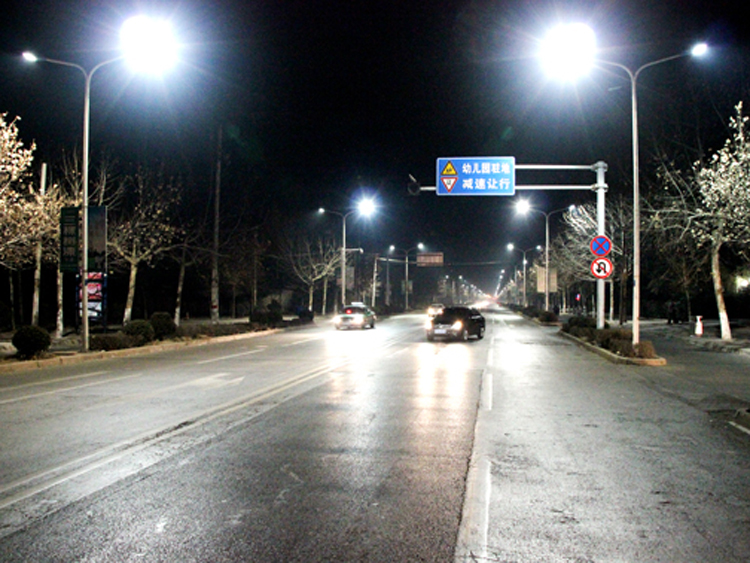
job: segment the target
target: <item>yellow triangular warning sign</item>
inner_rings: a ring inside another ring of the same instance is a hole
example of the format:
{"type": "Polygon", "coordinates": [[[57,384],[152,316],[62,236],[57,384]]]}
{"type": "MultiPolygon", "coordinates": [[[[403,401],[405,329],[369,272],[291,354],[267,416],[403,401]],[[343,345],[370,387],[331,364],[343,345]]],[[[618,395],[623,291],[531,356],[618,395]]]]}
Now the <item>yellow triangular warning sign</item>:
{"type": "Polygon", "coordinates": [[[442,175],[449,176],[453,176],[457,175],[457,173],[452,163],[453,162],[448,161],[441,174],[442,175]]]}

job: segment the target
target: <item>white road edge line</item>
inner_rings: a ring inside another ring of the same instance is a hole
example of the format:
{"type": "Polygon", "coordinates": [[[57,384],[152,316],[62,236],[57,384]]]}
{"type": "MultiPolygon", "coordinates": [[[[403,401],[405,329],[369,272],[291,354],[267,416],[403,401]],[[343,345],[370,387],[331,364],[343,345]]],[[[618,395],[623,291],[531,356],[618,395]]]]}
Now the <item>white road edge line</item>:
{"type": "Polygon", "coordinates": [[[474,445],[467,475],[467,481],[465,497],[454,559],[455,563],[466,563],[486,560],[487,550],[489,519],[489,510],[491,487],[491,464],[485,452],[479,450],[478,445],[482,443],[481,435],[484,431],[484,414],[492,409],[492,373],[488,370],[484,370],[482,377],[482,387],[480,391],[480,401],[474,435],[474,445]]]}
{"type": "Polygon", "coordinates": [[[743,426],[732,421],[728,421],[729,424],[735,428],[749,435],[750,435],[750,430],[747,428],[743,426]]]}

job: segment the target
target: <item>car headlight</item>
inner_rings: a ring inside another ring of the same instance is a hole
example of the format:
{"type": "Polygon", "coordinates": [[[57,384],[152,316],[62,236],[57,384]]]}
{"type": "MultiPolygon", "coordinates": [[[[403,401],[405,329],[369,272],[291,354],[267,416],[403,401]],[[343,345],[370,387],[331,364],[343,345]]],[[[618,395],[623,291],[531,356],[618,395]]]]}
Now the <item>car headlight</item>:
{"type": "Polygon", "coordinates": [[[455,331],[459,331],[461,330],[463,326],[462,321],[459,320],[459,321],[454,322],[451,327],[451,329],[455,331]]]}
{"type": "Polygon", "coordinates": [[[339,324],[341,321],[341,317],[338,315],[337,315],[333,318],[333,322],[336,324],[339,324]]]}

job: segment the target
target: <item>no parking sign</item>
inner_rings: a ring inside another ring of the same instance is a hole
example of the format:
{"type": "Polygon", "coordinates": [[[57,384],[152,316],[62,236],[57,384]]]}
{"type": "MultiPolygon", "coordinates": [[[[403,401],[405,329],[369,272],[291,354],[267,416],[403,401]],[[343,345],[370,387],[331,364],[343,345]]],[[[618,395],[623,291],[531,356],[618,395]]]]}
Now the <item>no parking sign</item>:
{"type": "Polygon", "coordinates": [[[612,244],[610,240],[604,235],[600,235],[591,240],[590,249],[593,254],[598,257],[603,257],[607,256],[610,252],[612,248],[612,244]]]}

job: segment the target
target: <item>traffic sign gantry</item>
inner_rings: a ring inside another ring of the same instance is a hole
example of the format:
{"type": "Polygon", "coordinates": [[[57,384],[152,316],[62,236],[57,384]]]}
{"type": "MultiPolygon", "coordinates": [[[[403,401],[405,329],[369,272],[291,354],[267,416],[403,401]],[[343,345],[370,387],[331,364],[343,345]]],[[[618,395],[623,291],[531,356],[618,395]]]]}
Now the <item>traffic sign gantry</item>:
{"type": "Polygon", "coordinates": [[[603,257],[607,256],[610,252],[612,248],[612,244],[609,238],[604,235],[600,235],[591,240],[590,249],[593,254],[598,257],[603,257]]]}
{"type": "Polygon", "coordinates": [[[515,194],[515,157],[454,157],[452,158],[438,158],[436,172],[437,176],[436,189],[438,195],[469,196],[511,196],[515,194]]]}

